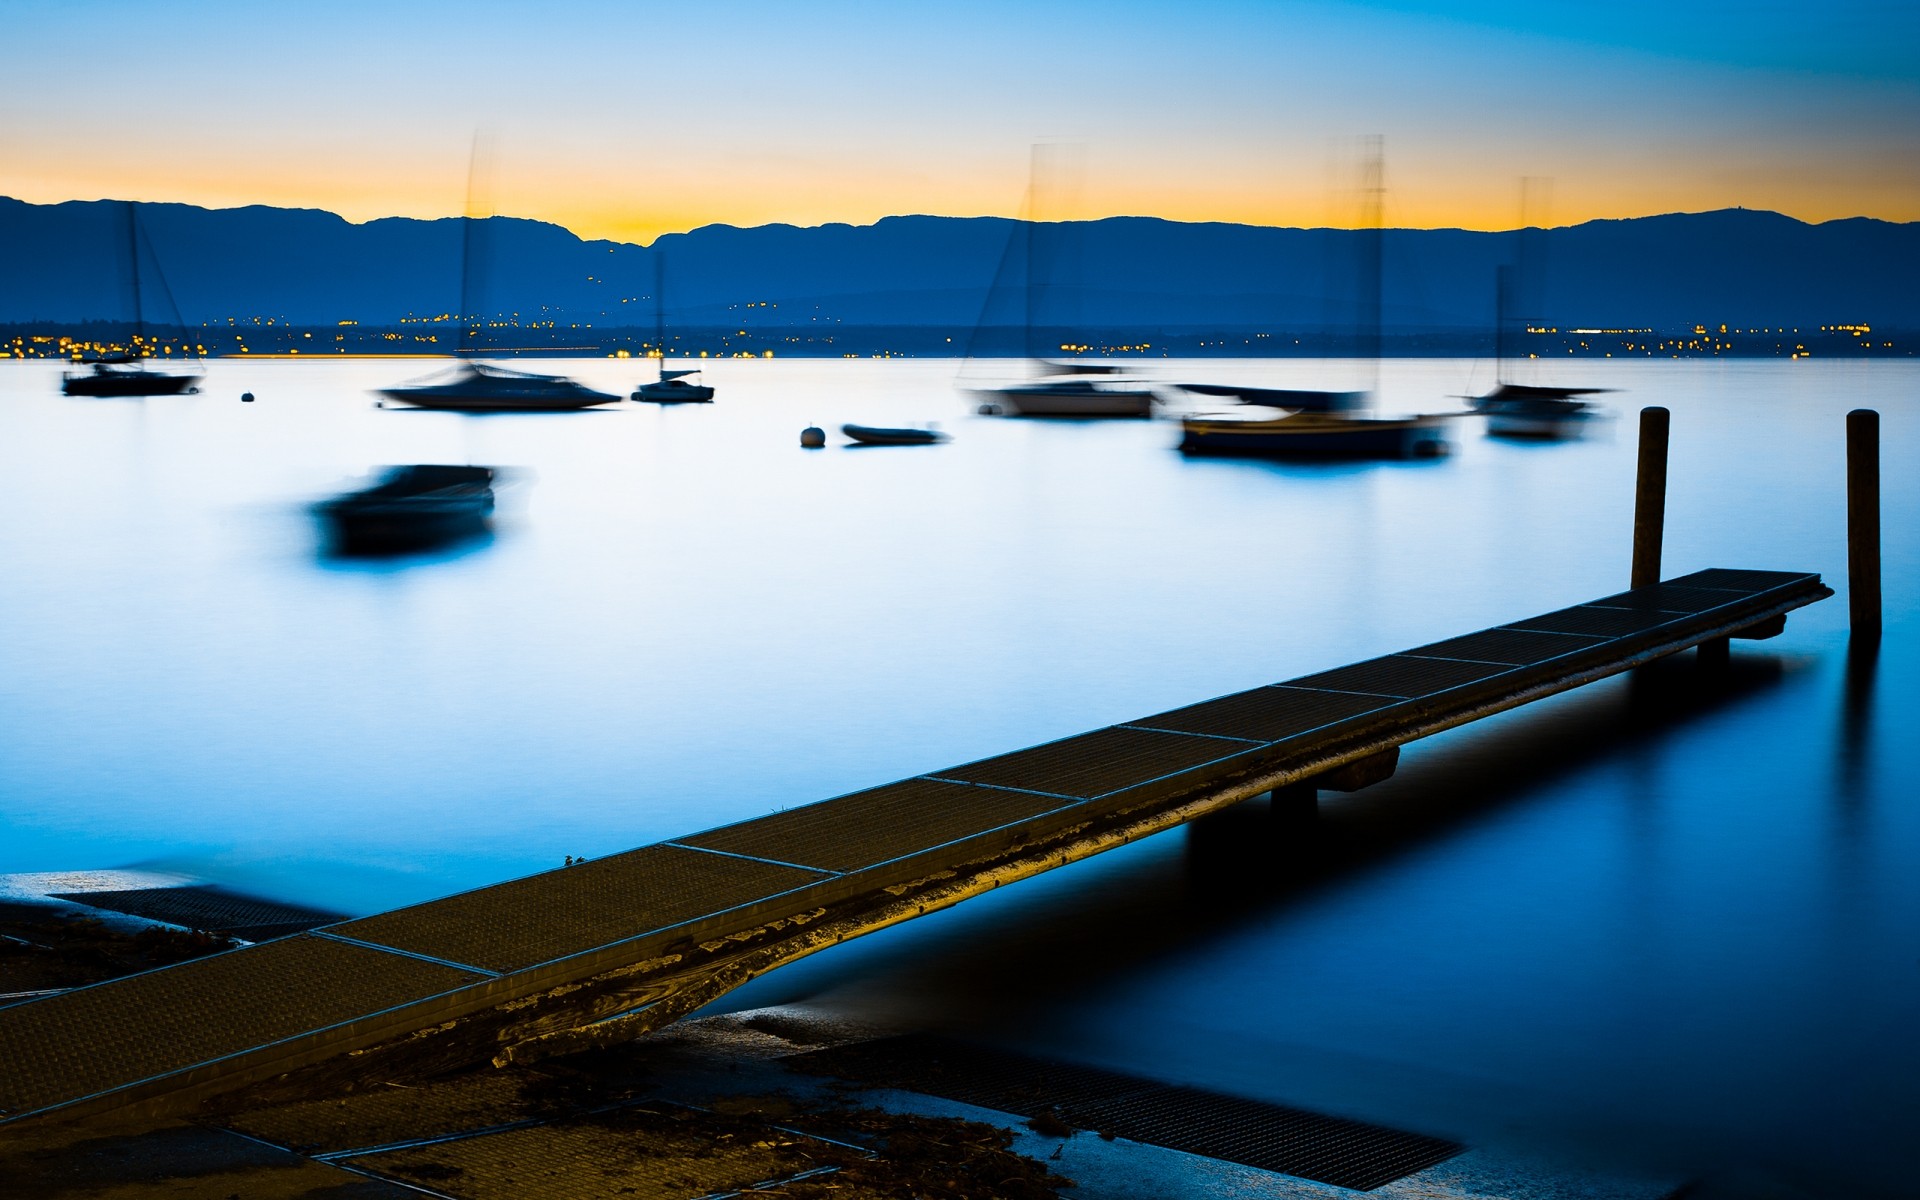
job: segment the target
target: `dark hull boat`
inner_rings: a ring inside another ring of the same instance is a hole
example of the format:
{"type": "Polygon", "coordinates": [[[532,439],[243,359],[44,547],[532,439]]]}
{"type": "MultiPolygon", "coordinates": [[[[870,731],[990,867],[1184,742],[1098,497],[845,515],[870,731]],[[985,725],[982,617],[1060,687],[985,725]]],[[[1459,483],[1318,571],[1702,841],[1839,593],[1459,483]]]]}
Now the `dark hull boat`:
{"type": "Polygon", "coordinates": [[[1245,404],[1308,412],[1347,412],[1364,406],[1369,396],[1365,391],[1328,391],[1313,389],[1282,389],[1226,384],[1184,383],[1177,385],[1180,390],[1191,394],[1213,398],[1234,400],[1245,404]]]}
{"type": "Polygon", "coordinates": [[[381,390],[378,395],[417,408],[473,412],[517,412],[577,410],[620,401],[620,396],[594,391],[570,379],[515,371],[478,363],[466,363],[442,380],[381,390]]]}
{"type": "Polygon", "coordinates": [[[345,554],[386,554],[431,549],[486,532],[494,507],[494,470],[484,467],[421,464],[389,468],[372,486],[316,504],[313,510],[328,528],[334,549],[345,554]]]}
{"type": "MultiPolygon", "coordinates": [[[[130,350],[112,352],[77,364],[75,369],[62,374],[62,394],[72,397],[139,397],[197,393],[202,373],[177,374],[147,369],[144,352],[153,345],[147,336],[144,295],[141,276],[142,240],[137,204],[129,202],[124,205],[126,248],[133,328],[130,350]]],[[[170,308],[174,303],[155,259],[153,275],[170,308]]],[[[177,325],[181,323],[177,309],[172,312],[177,325]]]]}
{"type": "Polygon", "coordinates": [[[1194,417],[1183,420],[1182,453],[1197,456],[1362,460],[1428,458],[1445,456],[1449,449],[1444,416],[1385,417],[1353,416],[1319,413],[1292,413],[1278,418],[1258,420],[1194,417]]]}
{"type": "Polygon", "coordinates": [[[639,385],[630,397],[633,401],[664,404],[695,403],[711,403],[715,395],[714,387],[688,379],[700,373],[694,370],[663,371],[660,380],[639,385]]]}
{"type": "Polygon", "coordinates": [[[936,429],[871,427],[854,424],[845,424],[841,427],[843,434],[856,443],[864,445],[927,445],[943,443],[950,440],[948,435],[936,429]]]}
{"type": "Polygon", "coordinates": [[[1580,436],[1588,422],[1600,415],[1599,409],[1583,397],[1608,390],[1599,388],[1568,388],[1501,383],[1491,393],[1471,399],[1472,411],[1488,416],[1488,436],[1541,440],[1564,440],[1580,436]]]}
{"type": "Polygon", "coordinates": [[[982,411],[1000,415],[1052,418],[1099,419],[1106,418],[1148,418],[1153,416],[1154,394],[1148,386],[1135,381],[1072,375],[975,391],[976,397],[982,401],[982,411]]]}
{"type": "Polygon", "coordinates": [[[62,376],[62,393],[68,396],[95,397],[126,397],[186,394],[196,392],[203,376],[196,374],[176,374],[147,370],[136,359],[123,362],[100,361],[87,364],[91,369],[85,372],[71,371],[62,376]]]}

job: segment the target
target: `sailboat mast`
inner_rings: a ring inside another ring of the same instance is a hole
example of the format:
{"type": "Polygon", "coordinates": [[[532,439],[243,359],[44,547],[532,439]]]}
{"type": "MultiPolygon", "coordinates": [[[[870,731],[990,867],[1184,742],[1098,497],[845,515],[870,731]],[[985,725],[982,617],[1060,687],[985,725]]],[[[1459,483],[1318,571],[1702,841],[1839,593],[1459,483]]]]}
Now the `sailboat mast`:
{"type": "Polygon", "coordinates": [[[1035,328],[1036,252],[1035,244],[1037,219],[1035,197],[1039,150],[1035,147],[1034,178],[1030,178],[1030,183],[1022,232],[1023,238],[1025,285],[1023,292],[1023,349],[1028,361],[1037,360],[1037,336],[1035,328]]]}
{"type": "Polygon", "coordinates": [[[1383,138],[1378,134],[1363,139],[1365,154],[1362,179],[1362,225],[1359,272],[1361,356],[1371,364],[1370,390],[1377,390],[1383,341],[1383,261],[1384,239],[1383,216],[1383,138]]]}
{"type": "Polygon", "coordinates": [[[654,253],[654,263],[655,337],[654,342],[658,356],[659,378],[665,381],[664,304],[664,253],[657,244],[654,253]]]}
{"type": "Polygon", "coordinates": [[[140,281],[136,203],[129,200],[126,204],[126,229],[130,268],[130,277],[134,328],[133,351],[135,357],[141,357],[145,334],[140,281]]]}
{"type": "Polygon", "coordinates": [[[1496,265],[1496,323],[1495,338],[1496,368],[1496,387],[1507,382],[1508,363],[1513,351],[1511,325],[1514,302],[1512,294],[1513,288],[1513,268],[1506,264],[1496,265]]]}
{"type": "Polygon", "coordinates": [[[456,352],[464,355],[470,350],[472,341],[472,305],[471,301],[472,265],[474,253],[473,216],[470,212],[462,216],[462,258],[460,300],[460,337],[456,352]]]}

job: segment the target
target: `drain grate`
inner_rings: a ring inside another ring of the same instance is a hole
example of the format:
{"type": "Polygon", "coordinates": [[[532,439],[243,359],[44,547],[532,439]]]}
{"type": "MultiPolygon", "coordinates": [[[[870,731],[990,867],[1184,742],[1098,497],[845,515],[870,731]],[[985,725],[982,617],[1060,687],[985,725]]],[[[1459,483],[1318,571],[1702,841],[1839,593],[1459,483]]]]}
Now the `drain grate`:
{"type": "Polygon", "coordinates": [[[835,1075],[873,1085],[928,1094],[1022,1116],[1052,1113],[1076,1127],[1356,1190],[1372,1190],[1457,1155],[1465,1148],[1454,1142],[1247,1099],[1169,1085],[1086,1066],[1050,1061],[927,1035],[910,1035],[792,1055],[785,1061],[808,1072],[835,1075]]]}
{"type": "Polygon", "coordinates": [[[99,909],[155,920],[195,930],[238,937],[252,942],[300,932],[343,919],[337,914],[233,894],[203,886],[172,886],[126,890],[58,893],[54,897],[99,909]]]}

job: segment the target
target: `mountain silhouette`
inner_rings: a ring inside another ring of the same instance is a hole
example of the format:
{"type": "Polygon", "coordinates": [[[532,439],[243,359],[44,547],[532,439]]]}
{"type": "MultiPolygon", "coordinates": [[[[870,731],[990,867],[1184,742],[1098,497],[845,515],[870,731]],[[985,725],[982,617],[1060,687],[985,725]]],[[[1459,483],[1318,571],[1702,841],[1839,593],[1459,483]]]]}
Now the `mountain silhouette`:
{"type": "MultiPolygon", "coordinates": [[[[652,247],[580,238],[555,224],[505,217],[486,219],[483,313],[562,325],[641,326],[652,322],[653,248],[668,256],[668,320],[687,327],[932,326],[965,331],[980,321],[1017,324],[1031,303],[1017,223],[1008,219],[898,216],[863,225],[708,227],[659,237],[652,247]]],[[[1555,325],[1673,329],[1695,325],[1810,328],[1840,322],[1920,330],[1920,294],[1908,285],[1920,266],[1920,224],[1857,218],[1810,224],[1772,212],[1734,209],[1592,222],[1530,234],[1540,287],[1526,317],[1555,325]]],[[[462,221],[389,218],[354,224],[326,211],[255,206],[214,210],[179,204],[141,205],[147,260],[159,265],[188,325],[258,317],[311,326],[350,320],[372,326],[459,310],[462,221]]],[[[1073,277],[1037,280],[1056,324],[1145,329],[1211,328],[1307,332],[1350,328],[1355,318],[1357,232],[1117,217],[1052,227],[1075,241],[1073,277]]],[[[122,320],[127,309],[124,210],[107,201],[36,205],[0,197],[0,323],[122,320]]],[[[1389,334],[1486,329],[1494,322],[1494,274],[1517,253],[1514,233],[1395,229],[1385,232],[1384,323],[1389,334]]]]}

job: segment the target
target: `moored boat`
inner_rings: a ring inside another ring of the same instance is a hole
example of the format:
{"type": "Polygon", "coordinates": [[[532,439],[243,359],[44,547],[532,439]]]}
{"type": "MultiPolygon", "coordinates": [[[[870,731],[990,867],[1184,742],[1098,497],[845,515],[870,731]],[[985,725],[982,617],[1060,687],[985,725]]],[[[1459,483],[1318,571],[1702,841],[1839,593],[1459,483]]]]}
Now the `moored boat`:
{"type": "Polygon", "coordinates": [[[1347,412],[1364,407],[1370,397],[1366,391],[1334,391],[1314,389],[1284,389],[1230,384],[1182,383],[1175,386],[1183,392],[1212,399],[1230,399],[1244,404],[1298,411],[1319,412],[1347,412]]]}
{"type": "Polygon", "coordinates": [[[1445,415],[1420,415],[1404,417],[1363,416],[1312,412],[1295,412],[1267,419],[1185,417],[1180,451],[1187,455],[1292,459],[1404,459],[1442,457],[1450,451],[1445,415]]]}
{"type": "Polygon", "coordinates": [[[85,361],[75,365],[89,370],[69,370],[62,375],[62,393],[68,396],[97,397],[120,397],[186,394],[196,392],[203,376],[196,374],[177,374],[146,369],[140,358],[124,355],[85,361]]]}
{"type": "Polygon", "coordinates": [[[696,380],[700,373],[697,369],[667,371],[663,368],[657,381],[639,385],[630,397],[634,401],[666,404],[681,403],[704,403],[713,401],[715,392],[712,387],[696,380]]]}
{"type": "MultiPolygon", "coordinates": [[[[147,369],[143,349],[151,345],[147,336],[140,268],[141,236],[136,203],[130,201],[125,204],[125,230],[133,326],[130,350],[76,362],[76,369],[62,373],[62,393],[67,396],[88,397],[127,397],[186,394],[198,391],[201,373],[181,374],[147,369]]],[[[171,296],[155,260],[154,272],[170,306],[171,296]]]]}
{"type": "Polygon", "coordinates": [[[864,445],[926,445],[943,443],[950,440],[950,436],[934,428],[904,428],[872,427],[855,424],[842,424],[841,432],[854,442],[864,445]]]}
{"type": "Polygon", "coordinates": [[[636,402],[668,404],[712,402],[716,391],[702,380],[698,369],[667,370],[666,363],[664,290],[665,286],[664,251],[656,246],[654,251],[655,281],[654,287],[655,319],[654,349],[659,368],[659,375],[656,381],[639,385],[629,397],[636,402]]]}
{"type": "Polygon", "coordinates": [[[1071,373],[988,389],[976,389],[974,393],[985,411],[998,415],[1057,418],[1147,418],[1153,415],[1156,396],[1152,387],[1143,381],[1114,377],[1071,373]]]}
{"type": "Polygon", "coordinates": [[[334,549],[351,554],[380,554],[432,548],[485,532],[493,513],[495,472],[489,467],[418,464],[388,468],[373,485],[316,504],[313,511],[327,526],[334,549]]]}
{"type": "Polygon", "coordinates": [[[1587,424],[1600,415],[1600,409],[1581,397],[1606,390],[1597,388],[1564,388],[1500,383],[1491,393],[1472,399],[1472,410],[1488,417],[1487,430],[1489,436],[1528,439],[1563,440],[1579,436],[1587,424]]]}
{"type": "Polygon", "coordinates": [[[576,410],[620,401],[619,396],[590,389],[569,378],[517,371],[477,362],[464,362],[437,379],[380,390],[377,394],[412,407],[469,412],[519,412],[576,410]]]}

